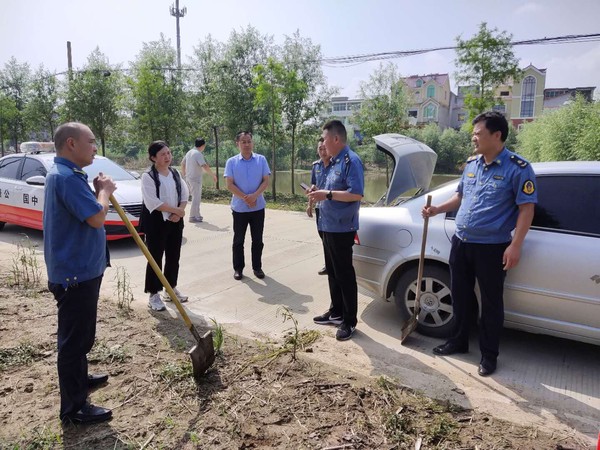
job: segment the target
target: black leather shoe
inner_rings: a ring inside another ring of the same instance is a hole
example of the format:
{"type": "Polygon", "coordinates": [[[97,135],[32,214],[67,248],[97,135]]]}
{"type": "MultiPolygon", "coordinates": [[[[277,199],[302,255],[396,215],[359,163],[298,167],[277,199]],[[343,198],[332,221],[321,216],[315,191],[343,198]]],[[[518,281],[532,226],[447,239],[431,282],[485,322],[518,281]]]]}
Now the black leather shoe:
{"type": "Polygon", "coordinates": [[[483,377],[489,376],[495,372],[497,365],[496,361],[492,361],[485,358],[481,360],[478,370],[478,374],[483,377]]]}
{"type": "Polygon", "coordinates": [[[260,269],[256,270],[253,270],[254,275],[258,278],[261,279],[265,278],[265,273],[260,269]]]}
{"type": "Polygon", "coordinates": [[[71,422],[77,424],[88,424],[106,421],[112,419],[112,411],[105,408],[92,405],[93,404],[86,403],[79,411],[73,414],[63,417],[63,423],[71,422]]]}
{"type": "Polygon", "coordinates": [[[326,266],[322,266],[324,267],[318,271],[318,275],[327,275],[328,273],[326,266]]]}
{"type": "Polygon", "coordinates": [[[243,277],[242,271],[241,270],[237,270],[235,271],[233,276],[235,280],[241,280],[243,277]]]}
{"type": "Polygon", "coordinates": [[[90,374],[89,376],[88,374],[88,387],[89,389],[93,389],[100,386],[104,384],[108,381],[108,377],[110,377],[106,374],[102,374],[94,375],[90,374]]]}
{"type": "Polygon", "coordinates": [[[444,343],[446,344],[438,346],[433,349],[433,354],[441,355],[445,356],[460,353],[468,353],[468,346],[466,345],[461,346],[451,342],[444,343]]]}

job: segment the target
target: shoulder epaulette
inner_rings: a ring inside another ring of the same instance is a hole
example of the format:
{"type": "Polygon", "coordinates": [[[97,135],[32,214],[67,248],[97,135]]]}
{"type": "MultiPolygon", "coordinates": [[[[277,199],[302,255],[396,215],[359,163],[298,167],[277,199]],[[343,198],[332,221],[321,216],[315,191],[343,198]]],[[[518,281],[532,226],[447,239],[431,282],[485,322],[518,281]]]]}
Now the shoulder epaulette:
{"type": "Polygon", "coordinates": [[[470,156],[466,161],[468,162],[471,162],[477,159],[478,157],[478,155],[474,155],[470,156]]]}
{"type": "Polygon", "coordinates": [[[344,160],[345,164],[349,164],[350,162],[350,154],[348,153],[346,153],[344,160]]]}
{"type": "Polygon", "coordinates": [[[511,155],[510,158],[510,160],[521,168],[525,168],[528,166],[528,162],[521,159],[515,155],[511,155]]]}

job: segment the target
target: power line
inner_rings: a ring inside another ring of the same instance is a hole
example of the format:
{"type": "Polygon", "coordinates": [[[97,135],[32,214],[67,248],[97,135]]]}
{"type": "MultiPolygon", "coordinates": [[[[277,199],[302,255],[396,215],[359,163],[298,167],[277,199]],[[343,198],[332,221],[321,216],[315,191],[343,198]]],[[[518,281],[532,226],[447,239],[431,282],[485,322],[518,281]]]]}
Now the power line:
{"type": "MultiPolygon", "coordinates": [[[[458,48],[457,46],[448,46],[444,47],[438,47],[426,49],[403,51],[399,51],[365,54],[337,57],[321,58],[322,64],[343,66],[348,65],[354,65],[371,61],[400,58],[438,51],[450,50],[454,50],[458,48]]],[[[568,35],[546,38],[548,37],[517,41],[510,42],[512,46],[535,45],[565,44],[587,42],[596,42],[600,41],[600,32],[595,34],[573,35],[568,35]]]]}
{"type": "MultiPolygon", "coordinates": [[[[457,46],[446,46],[433,48],[401,51],[383,52],[334,57],[324,57],[314,61],[316,61],[327,67],[334,68],[343,68],[355,66],[371,61],[401,58],[423,54],[438,51],[453,50],[457,49],[457,46]]],[[[600,42],[600,33],[593,34],[571,35],[558,36],[516,41],[511,42],[511,46],[540,45],[571,44],[575,43],[600,42]]],[[[185,71],[194,72],[202,70],[194,67],[150,67],[151,70],[164,71],[185,71]]],[[[110,67],[111,71],[129,72],[135,70],[128,68],[110,67]]],[[[63,71],[39,78],[39,80],[66,74],[70,71],[63,71]]],[[[95,70],[89,70],[72,71],[75,73],[81,73],[95,70]]]]}

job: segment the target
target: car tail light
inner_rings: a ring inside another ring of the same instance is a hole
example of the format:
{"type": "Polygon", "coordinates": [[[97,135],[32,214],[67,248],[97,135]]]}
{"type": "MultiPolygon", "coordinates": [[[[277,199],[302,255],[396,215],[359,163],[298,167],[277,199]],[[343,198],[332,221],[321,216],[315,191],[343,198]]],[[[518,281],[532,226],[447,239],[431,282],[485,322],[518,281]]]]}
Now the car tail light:
{"type": "Polygon", "coordinates": [[[356,245],[360,245],[360,240],[358,234],[359,233],[355,233],[354,242],[356,245]]]}

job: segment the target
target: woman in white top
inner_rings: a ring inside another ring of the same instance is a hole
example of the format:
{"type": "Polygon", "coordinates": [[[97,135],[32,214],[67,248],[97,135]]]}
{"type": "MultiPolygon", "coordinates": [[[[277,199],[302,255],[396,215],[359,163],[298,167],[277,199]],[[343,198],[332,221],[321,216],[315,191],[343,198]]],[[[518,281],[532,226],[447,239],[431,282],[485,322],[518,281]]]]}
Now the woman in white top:
{"type": "MultiPolygon", "coordinates": [[[[184,224],[185,207],[189,196],[189,191],[186,183],[181,181],[181,177],[175,168],[170,167],[172,156],[170,149],[164,141],[153,141],[148,148],[149,159],[153,162],[152,167],[142,175],[142,186],[143,204],[140,228],[144,232],[147,246],[159,267],[162,268],[163,255],[165,260],[163,275],[171,285],[181,302],[187,301],[187,296],[183,296],[176,287],[178,279],[180,254],[184,224]]],[[[149,263],[146,268],[145,287],[145,292],[149,294],[149,307],[154,310],[159,311],[166,309],[161,297],[162,284],[149,263]]],[[[163,299],[170,300],[166,290],[163,295],[163,299]]]]}

